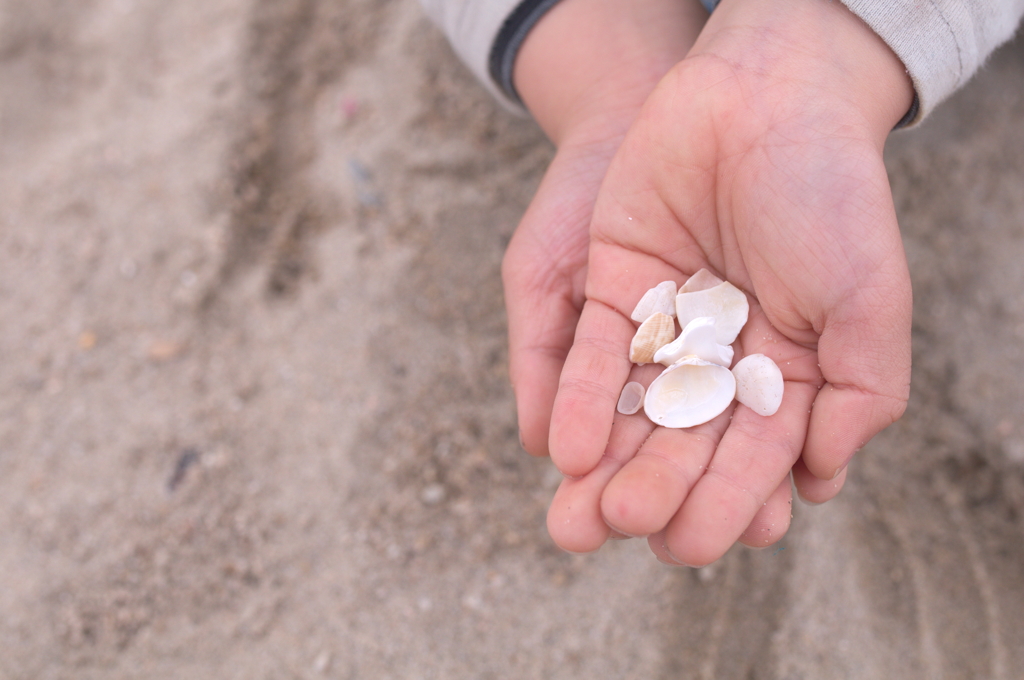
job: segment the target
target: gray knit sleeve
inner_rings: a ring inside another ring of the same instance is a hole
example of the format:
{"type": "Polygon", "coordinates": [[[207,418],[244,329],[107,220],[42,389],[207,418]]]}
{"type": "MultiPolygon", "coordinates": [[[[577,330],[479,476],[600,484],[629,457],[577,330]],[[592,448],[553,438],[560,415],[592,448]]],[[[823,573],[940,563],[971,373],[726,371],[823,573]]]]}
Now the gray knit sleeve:
{"type": "Polygon", "coordinates": [[[889,0],[842,0],[846,5],[872,28],[891,48],[904,63],[915,87],[917,108],[909,113],[905,124],[916,123],[933,110],[935,106],[969,80],[991,52],[1002,43],[1012,37],[1024,11],[1024,0],[924,0],[900,2],[889,0]]]}
{"type": "MultiPolygon", "coordinates": [[[[900,125],[916,123],[970,78],[994,49],[1012,36],[1024,12],[1023,0],[841,0],[884,40],[904,63],[915,87],[915,105],[900,125]]],[[[557,0],[421,0],[428,14],[447,36],[457,53],[489,91],[511,110],[523,113],[524,109],[512,82],[512,69],[517,51],[530,29],[557,0]]],[[[701,0],[712,8],[718,0],[701,0]]]]}
{"type": "Polygon", "coordinates": [[[420,0],[428,15],[446,35],[458,55],[480,81],[507,109],[525,115],[525,110],[512,83],[512,69],[516,53],[526,35],[536,22],[558,0],[420,0]]]}

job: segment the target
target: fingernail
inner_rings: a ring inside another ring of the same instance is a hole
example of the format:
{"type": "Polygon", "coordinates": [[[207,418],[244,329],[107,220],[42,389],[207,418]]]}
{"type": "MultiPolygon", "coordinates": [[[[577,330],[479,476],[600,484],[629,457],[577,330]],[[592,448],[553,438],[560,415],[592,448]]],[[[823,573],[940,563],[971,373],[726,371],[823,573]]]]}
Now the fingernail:
{"type": "Polygon", "coordinates": [[[641,536],[637,534],[631,534],[627,532],[621,530],[615,527],[606,521],[605,522],[609,528],[612,534],[618,534],[622,538],[637,538],[641,536]]]}
{"type": "Polygon", "coordinates": [[[518,436],[520,445],[523,450],[526,450],[521,428],[518,431],[518,436]]]}
{"type": "Polygon", "coordinates": [[[771,544],[767,545],[757,546],[759,545],[751,545],[740,542],[740,543],[745,549],[753,551],[762,551],[766,550],[771,547],[771,544]]]}
{"type": "Polygon", "coordinates": [[[695,569],[700,567],[688,564],[676,557],[668,547],[666,542],[662,547],[671,562],[660,560],[667,564],[671,564],[675,566],[681,566],[695,569]]]}
{"type": "Polygon", "coordinates": [[[663,554],[657,554],[655,555],[658,560],[664,564],[671,566],[685,566],[684,564],[676,559],[668,549],[666,544],[662,544],[663,554]]]}

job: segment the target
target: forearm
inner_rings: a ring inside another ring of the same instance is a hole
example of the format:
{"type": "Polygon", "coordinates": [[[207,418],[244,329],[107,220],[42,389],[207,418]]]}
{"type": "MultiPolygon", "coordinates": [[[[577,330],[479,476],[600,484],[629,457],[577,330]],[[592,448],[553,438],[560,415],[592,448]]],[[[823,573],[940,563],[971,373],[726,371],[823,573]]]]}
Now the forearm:
{"type": "Polygon", "coordinates": [[[562,0],[541,19],[524,41],[515,62],[514,80],[517,91],[529,110],[550,138],[559,146],[569,139],[583,142],[621,137],[650,92],[665,73],[686,55],[708,15],[696,0],[562,0]]]}
{"type": "MultiPolygon", "coordinates": [[[[818,0],[793,0],[787,3],[785,12],[778,11],[777,5],[759,0],[729,0],[716,9],[693,49],[692,55],[713,55],[728,62],[734,71],[756,86],[771,88],[773,83],[786,83],[795,88],[803,87],[816,98],[806,106],[841,107],[859,114],[879,143],[907,112],[913,100],[913,85],[902,62],[876,33],[841,3],[818,0]]],[[[752,90],[749,94],[754,101],[764,93],[752,90]]]]}

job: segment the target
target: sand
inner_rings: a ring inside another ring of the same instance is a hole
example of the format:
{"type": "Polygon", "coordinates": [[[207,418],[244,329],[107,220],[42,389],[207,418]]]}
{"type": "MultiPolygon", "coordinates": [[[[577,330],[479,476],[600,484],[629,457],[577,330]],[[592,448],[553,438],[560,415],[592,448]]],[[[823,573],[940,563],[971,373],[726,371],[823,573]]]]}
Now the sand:
{"type": "Polygon", "coordinates": [[[553,151],[534,125],[501,111],[470,77],[413,0],[137,0],[0,0],[0,680],[122,678],[588,678],[1024,678],[1024,264],[1024,41],[1004,47],[977,78],[919,128],[893,136],[886,156],[915,285],[913,395],[906,417],[863,450],[839,499],[820,508],[797,504],[792,532],[777,546],[760,552],[738,547],[710,568],[673,570],[653,560],[642,541],[614,543],[589,556],[564,555],[547,538],[543,514],[560,476],[520,450],[510,389],[499,265],[504,248],[553,151]]]}

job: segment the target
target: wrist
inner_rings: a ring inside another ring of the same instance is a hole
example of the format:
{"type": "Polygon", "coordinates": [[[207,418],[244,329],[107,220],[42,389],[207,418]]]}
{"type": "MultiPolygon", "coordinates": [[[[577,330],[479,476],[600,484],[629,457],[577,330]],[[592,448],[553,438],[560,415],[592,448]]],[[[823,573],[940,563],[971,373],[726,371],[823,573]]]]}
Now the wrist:
{"type": "Polygon", "coordinates": [[[882,140],[907,113],[913,103],[914,89],[904,64],[877,34],[839,0],[791,0],[781,12],[777,3],[767,3],[762,0],[726,0],[716,9],[691,54],[714,54],[728,62],[732,69],[762,84],[788,80],[815,97],[813,104],[836,111],[855,112],[874,138],[882,140]]]}
{"type": "Polygon", "coordinates": [[[618,139],[623,136],[648,95],[664,74],[686,55],[707,15],[697,1],[663,0],[561,0],[537,24],[523,42],[515,61],[513,76],[516,89],[528,109],[548,136],[558,146],[568,143],[592,143],[618,139]]]}

